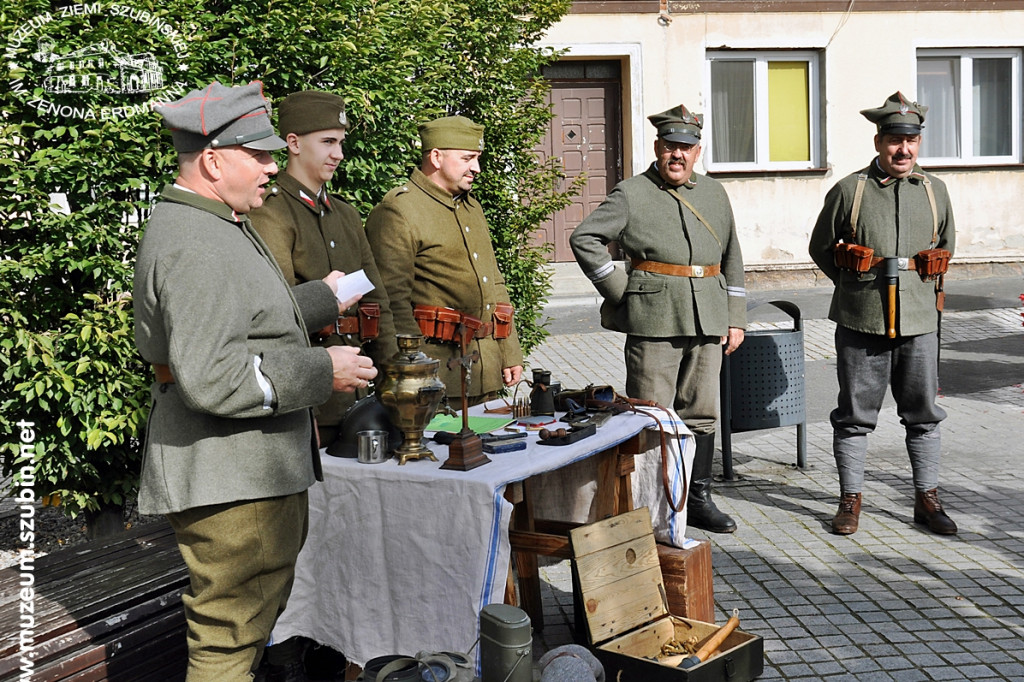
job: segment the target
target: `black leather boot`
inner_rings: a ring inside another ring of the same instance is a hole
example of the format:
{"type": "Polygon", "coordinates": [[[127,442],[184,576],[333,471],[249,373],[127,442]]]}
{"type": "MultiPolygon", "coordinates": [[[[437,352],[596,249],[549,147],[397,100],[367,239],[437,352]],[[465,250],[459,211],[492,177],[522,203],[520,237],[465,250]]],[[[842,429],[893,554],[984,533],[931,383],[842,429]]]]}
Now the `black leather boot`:
{"type": "Polygon", "coordinates": [[[687,504],[687,526],[717,533],[731,533],[736,531],[737,525],[731,517],[718,509],[711,497],[712,477],[712,464],[715,446],[715,433],[708,434],[695,434],[695,456],[687,504]]]}
{"type": "Polygon", "coordinates": [[[304,670],[303,659],[305,644],[303,640],[298,637],[294,637],[272,646],[267,647],[265,651],[266,665],[266,682],[307,682],[308,678],[304,670]]]}

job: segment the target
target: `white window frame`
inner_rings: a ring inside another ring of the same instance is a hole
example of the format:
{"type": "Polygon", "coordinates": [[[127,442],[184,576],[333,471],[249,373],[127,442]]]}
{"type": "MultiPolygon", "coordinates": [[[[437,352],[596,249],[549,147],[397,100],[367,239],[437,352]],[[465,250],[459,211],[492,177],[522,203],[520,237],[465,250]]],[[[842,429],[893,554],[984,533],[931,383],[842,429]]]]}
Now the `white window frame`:
{"type": "MultiPolygon", "coordinates": [[[[1022,85],[1021,68],[1022,50],[1018,48],[918,48],[916,57],[935,57],[960,58],[960,137],[961,155],[957,157],[921,157],[921,163],[930,166],[960,166],[1014,164],[1020,163],[1022,154],[1022,85]],[[1011,65],[1011,154],[998,156],[974,156],[973,113],[973,62],[974,58],[1010,58],[1011,65]]],[[[928,134],[926,113],[924,135],[928,134]]],[[[917,72],[917,61],[915,57],[915,75],[917,72]]]]}
{"type": "Polygon", "coordinates": [[[705,62],[705,76],[707,99],[705,104],[706,120],[702,129],[708,134],[702,139],[705,167],[712,172],[747,171],[780,171],[816,169],[821,167],[821,94],[818,89],[821,51],[811,50],[778,49],[774,50],[707,50],[705,62]],[[714,141],[711,134],[714,112],[711,106],[712,90],[711,69],[712,61],[731,60],[754,61],[755,141],[755,160],[751,162],[714,162],[712,151],[714,141]],[[766,133],[768,124],[768,65],[769,61],[802,61],[808,64],[810,159],[805,161],[769,162],[769,137],[766,133]]]}

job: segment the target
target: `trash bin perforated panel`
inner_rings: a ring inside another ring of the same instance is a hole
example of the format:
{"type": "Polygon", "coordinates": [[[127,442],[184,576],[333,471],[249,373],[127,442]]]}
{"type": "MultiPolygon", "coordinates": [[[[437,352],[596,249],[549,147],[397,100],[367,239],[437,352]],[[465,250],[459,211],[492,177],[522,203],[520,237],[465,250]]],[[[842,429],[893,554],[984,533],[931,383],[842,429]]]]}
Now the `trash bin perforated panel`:
{"type": "MultiPolygon", "coordinates": [[[[797,467],[806,467],[806,429],[804,339],[799,309],[795,304],[785,301],[768,302],[793,317],[793,329],[754,330],[746,333],[743,343],[731,354],[724,357],[720,379],[722,422],[721,434],[724,478],[732,481],[734,477],[732,463],[732,433],[795,425],[797,429],[797,467]]],[[[748,310],[761,304],[753,303],[748,306],[748,310]]]]}
{"type": "Polygon", "coordinates": [[[805,422],[804,367],[803,330],[758,330],[747,333],[741,346],[730,356],[731,426],[734,431],[754,430],[799,424],[805,422]]]}

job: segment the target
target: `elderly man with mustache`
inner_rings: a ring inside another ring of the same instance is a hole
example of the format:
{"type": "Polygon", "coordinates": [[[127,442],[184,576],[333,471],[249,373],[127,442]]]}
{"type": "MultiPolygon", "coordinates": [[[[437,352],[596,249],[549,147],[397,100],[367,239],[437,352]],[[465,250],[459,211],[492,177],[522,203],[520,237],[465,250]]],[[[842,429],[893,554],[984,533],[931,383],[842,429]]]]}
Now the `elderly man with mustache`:
{"type": "Polygon", "coordinates": [[[737,529],[734,520],[715,506],[711,494],[719,374],[724,353],[730,354],[742,343],[747,319],[743,263],[730,201],[722,183],[694,171],[700,155],[703,117],[680,105],[648,118],[658,131],[654,146],[656,160],[643,174],[621,181],[572,234],[570,243],[578,263],[604,299],[601,324],[611,329],[625,332],[626,391],[629,397],[653,401],[675,410],[695,436],[695,456],[687,503],[687,525],[711,532],[730,533],[737,529]],[[606,245],[616,240],[632,263],[628,273],[613,264],[606,245]]]}
{"type": "Polygon", "coordinates": [[[938,390],[938,323],[942,297],[941,278],[954,248],[955,232],[953,213],[945,184],[916,165],[927,108],[896,92],[880,107],[859,112],[878,127],[873,140],[877,156],[866,168],[843,179],[828,192],[810,239],[809,254],[835,285],[829,317],[837,323],[835,338],[840,389],[837,408],[832,411],[833,446],[840,482],[840,504],[831,525],[833,534],[850,535],[858,530],[868,435],[874,430],[887,386],[891,387],[905,432],[915,491],[914,521],[937,534],[954,535],[958,527],[945,513],[938,498],[938,477],[941,446],[939,425],[947,413],[935,403],[938,390]]]}

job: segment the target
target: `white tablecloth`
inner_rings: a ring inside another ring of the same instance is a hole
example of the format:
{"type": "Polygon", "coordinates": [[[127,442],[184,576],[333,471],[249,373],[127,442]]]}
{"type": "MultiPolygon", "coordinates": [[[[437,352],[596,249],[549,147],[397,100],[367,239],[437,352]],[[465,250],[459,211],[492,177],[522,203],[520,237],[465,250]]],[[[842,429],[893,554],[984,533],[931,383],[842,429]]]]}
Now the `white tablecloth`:
{"type": "Polygon", "coordinates": [[[306,543],[298,558],[295,582],[287,608],[276,624],[272,640],[278,642],[300,634],[340,651],[359,666],[374,657],[390,654],[412,655],[420,651],[469,651],[478,636],[478,613],[483,606],[503,600],[510,555],[508,529],[512,505],[502,497],[507,484],[578,462],[631,438],[653,422],[649,416],[624,414],[613,417],[593,436],[567,446],[539,446],[536,432],[528,435],[528,450],[490,456],[491,462],[466,473],[439,469],[447,456],[447,447],[431,444],[440,462],[416,460],[399,467],[395,458],[380,464],[361,464],[354,460],[324,456],[324,481],[309,489],[310,525],[306,543]]]}

